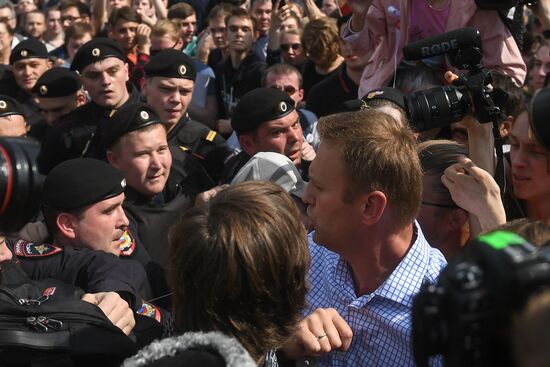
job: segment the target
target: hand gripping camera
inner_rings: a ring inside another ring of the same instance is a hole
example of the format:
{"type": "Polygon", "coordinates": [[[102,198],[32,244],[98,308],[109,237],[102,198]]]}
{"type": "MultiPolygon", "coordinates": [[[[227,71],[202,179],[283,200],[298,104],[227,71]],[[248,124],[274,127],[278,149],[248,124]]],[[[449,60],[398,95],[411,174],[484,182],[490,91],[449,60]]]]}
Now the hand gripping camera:
{"type": "Polygon", "coordinates": [[[403,55],[406,60],[419,60],[435,56],[446,54],[451,65],[458,69],[469,71],[466,75],[462,76],[450,86],[444,86],[416,92],[406,97],[406,103],[409,120],[418,131],[424,131],[443,126],[459,121],[469,114],[473,115],[482,123],[492,122],[497,124],[501,117],[501,108],[506,102],[508,95],[500,89],[489,87],[492,80],[490,71],[484,68],[481,62],[482,58],[482,46],[479,31],[473,28],[461,28],[444,34],[409,44],[403,48],[403,55]]]}
{"type": "Polygon", "coordinates": [[[521,310],[531,295],[550,285],[550,249],[538,249],[517,235],[507,232],[494,232],[493,234],[481,236],[448,265],[441,274],[437,285],[425,286],[413,300],[412,322],[413,330],[413,344],[416,362],[419,367],[428,366],[429,356],[443,355],[445,367],[511,367],[515,365],[511,352],[510,329],[513,314],[521,310]]]}

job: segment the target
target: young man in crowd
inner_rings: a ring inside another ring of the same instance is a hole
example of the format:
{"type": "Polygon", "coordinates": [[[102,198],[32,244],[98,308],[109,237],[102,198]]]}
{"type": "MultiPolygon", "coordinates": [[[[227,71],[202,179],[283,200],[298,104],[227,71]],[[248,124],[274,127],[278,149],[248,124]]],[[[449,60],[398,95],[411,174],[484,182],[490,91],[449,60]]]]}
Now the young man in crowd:
{"type": "Polygon", "coordinates": [[[0,21],[0,64],[3,68],[11,63],[9,62],[11,53],[11,47],[14,36],[14,31],[9,24],[5,21],[0,21]]]}
{"type": "Polygon", "coordinates": [[[63,29],[61,23],[61,12],[56,8],[51,8],[46,11],[46,32],[44,36],[44,41],[49,52],[63,45],[64,41],[63,34],[63,29]]]}
{"type": "Polygon", "coordinates": [[[191,57],[195,57],[197,52],[197,38],[195,34],[197,29],[197,21],[195,9],[189,4],[184,2],[180,2],[170,7],[167,15],[168,19],[178,22],[181,28],[181,35],[183,42],[183,52],[191,57]]]}
{"type": "Polygon", "coordinates": [[[78,49],[70,69],[80,73],[83,86],[90,96],[91,102],[79,108],[63,118],[60,125],[48,133],[43,142],[38,159],[40,171],[45,174],[51,170],[55,165],[67,159],[85,156],[104,157],[104,149],[94,139],[99,121],[113,109],[125,108],[138,102],[141,97],[132,84],[128,82],[128,68],[124,52],[116,42],[105,38],[95,38],[78,49]]]}
{"type": "Polygon", "coordinates": [[[320,120],[318,127],[322,142],[310,167],[310,180],[303,198],[314,229],[309,238],[312,261],[309,277],[310,285],[306,318],[300,322],[296,336],[283,350],[292,358],[320,355],[319,365],[415,366],[411,337],[411,310],[413,298],[422,285],[435,283],[446,262],[442,254],[428,244],[415,220],[421,202],[422,186],[422,172],[416,151],[416,143],[413,132],[396,124],[392,117],[380,111],[366,110],[328,116],[320,120]]]}
{"type": "Polygon", "coordinates": [[[44,36],[46,32],[46,18],[43,12],[38,10],[34,10],[25,14],[23,20],[23,26],[24,34],[29,38],[33,38],[42,42],[44,41],[44,36]]]}
{"type": "Polygon", "coordinates": [[[271,25],[272,9],[273,5],[271,0],[251,0],[250,9],[251,15],[256,19],[257,23],[256,31],[258,32],[258,36],[254,45],[253,51],[261,60],[265,62],[267,53],[268,35],[271,25]]]}
{"type": "Polygon", "coordinates": [[[142,23],[139,15],[136,11],[129,7],[123,7],[113,11],[110,16],[108,21],[109,37],[117,42],[124,51],[128,64],[128,69],[130,80],[138,90],[141,86],[141,81],[143,77],[143,66],[148,62],[150,50],[150,39],[151,29],[146,25],[142,23]]]}
{"type": "Polygon", "coordinates": [[[260,87],[261,77],[266,66],[264,61],[251,51],[256,38],[256,20],[244,10],[236,7],[226,19],[226,27],[229,55],[226,59],[219,63],[215,69],[217,92],[219,100],[220,115],[222,119],[218,121],[217,131],[228,136],[231,132],[231,126],[230,119],[233,110],[241,97],[247,92],[253,89],[260,87]]]}
{"type": "Polygon", "coordinates": [[[58,9],[61,13],[61,23],[64,31],[66,31],[69,26],[76,22],[91,23],[91,13],[89,7],[83,3],[79,1],[69,0],[61,2],[58,9]]]}

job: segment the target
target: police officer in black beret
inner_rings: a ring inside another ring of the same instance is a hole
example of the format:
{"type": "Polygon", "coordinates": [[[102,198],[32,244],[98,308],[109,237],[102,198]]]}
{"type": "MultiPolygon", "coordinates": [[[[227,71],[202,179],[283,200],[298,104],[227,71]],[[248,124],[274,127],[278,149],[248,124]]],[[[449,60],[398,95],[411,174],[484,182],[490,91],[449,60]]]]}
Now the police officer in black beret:
{"type": "Polygon", "coordinates": [[[62,67],[53,67],[45,72],[38,80],[32,90],[37,98],[39,108],[43,118],[41,122],[32,126],[28,135],[40,141],[41,141],[51,128],[59,123],[61,118],[86,103],[86,96],[83,90],[79,75],[77,73],[62,67]]]}
{"type": "Polygon", "coordinates": [[[82,84],[91,97],[91,102],[77,109],[68,115],[61,119],[59,126],[53,129],[45,138],[38,160],[39,168],[42,173],[47,173],[58,163],[71,158],[84,156],[103,159],[104,152],[95,139],[97,126],[100,121],[114,109],[123,109],[140,101],[140,94],[128,80],[128,66],[124,52],[115,41],[105,38],[95,38],[82,46],[77,52],[71,65],[71,70],[76,71],[80,74],[82,84]]]}
{"type": "Polygon", "coordinates": [[[18,100],[23,106],[27,122],[31,126],[41,121],[42,117],[39,112],[39,108],[34,99],[34,94],[32,89],[40,76],[46,71],[51,68],[53,64],[49,57],[46,47],[42,42],[34,39],[27,39],[20,42],[12,51],[10,57],[11,73],[6,72],[0,83],[0,89],[1,93],[11,96],[18,100]],[[11,80],[15,81],[15,89],[11,81],[11,80]]]}
{"type": "Polygon", "coordinates": [[[296,165],[304,180],[308,181],[308,170],[310,162],[302,158],[302,148],[303,136],[298,114],[295,109],[295,102],[284,92],[278,89],[270,88],[257,88],[245,94],[239,101],[233,112],[231,123],[243,151],[228,160],[222,175],[221,183],[230,183],[233,178],[252,156],[259,152],[276,152],[287,156],[296,165]]]}
{"type": "Polygon", "coordinates": [[[144,299],[152,299],[167,293],[167,287],[162,268],[152,261],[148,253],[134,234],[138,232],[130,223],[122,207],[125,197],[126,180],[123,172],[103,161],[86,158],[78,158],[65,161],[53,168],[46,178],[44,184],[42,198],[44,217],[53,242],[64,247],[87,248],[113,254],[134,265],[142,268],[146,271],[149,282],[139,289],[144,299]]]}
{"type": "Polygon", "coordinates": [[[12,137],[25,136],[27,132],[28,127],[26,123],[23,106],[15,99],[6,95],[0,95],[0,136],[12,137]]]}
{"type": "Polygon", "coordinates": [[[219,181],[225,160],[232,152],[225,144],[225,139],[202,123],[190,120],[187,110],[191,101],[196,73],[193,61],[186,55],[180,51],[173,49],[165,49],[155,54],[145,66],[145,80],[142,91],[147,101],[168,126],[168,141],[172,144],[180,146],[191,153],[199,159],[209,174],[215,182],[219,181]]]}
{"type": "Polygon", "coordinates": [[[118,111],[110,118],[113,129],[102,134],[105,144],[108,148],[107,159],[114,166],[124,171],[128,186],[125,191],[126,197],[124,206],[130,222],[136,224],[138,235],[153,260],[163,265],[167,264],[168,244],[168,230],[170,226],[181,213],[193,205],[195,195],[212,187],[213,185],[199,163],[192,156],[185,153],[178,147],[169,147],[167,139],[166,130],[159,118],[150,106],[141,103],[128,110],[118,111]]]}

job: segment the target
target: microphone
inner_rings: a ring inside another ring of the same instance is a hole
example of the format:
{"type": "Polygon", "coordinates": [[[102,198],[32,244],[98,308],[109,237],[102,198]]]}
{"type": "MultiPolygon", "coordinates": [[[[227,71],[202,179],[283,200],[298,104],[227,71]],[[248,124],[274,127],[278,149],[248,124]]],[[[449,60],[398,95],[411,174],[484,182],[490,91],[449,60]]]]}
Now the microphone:
{"type": "Polygon", "coordinates": [[[403,55],[404,59],[410,61],[422,59],[445,54],[450,51],[472,47],[481,49],[481,39],[479,31],[473,28],[461,28],[443,34],[409,44],[403,47],[403,55]]]}

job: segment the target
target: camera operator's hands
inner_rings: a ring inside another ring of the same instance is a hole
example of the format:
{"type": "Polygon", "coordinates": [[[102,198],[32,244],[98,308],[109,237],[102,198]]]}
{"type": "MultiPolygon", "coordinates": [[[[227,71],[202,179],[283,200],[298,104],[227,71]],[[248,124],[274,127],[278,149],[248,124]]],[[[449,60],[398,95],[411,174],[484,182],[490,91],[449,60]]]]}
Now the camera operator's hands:
{"type": "Polygon", "coordinates": [[[351,10],[353,14],[351,21],[351,30],[355,32],[361,31],[364,27],[368,10],[369,10],[374,0],[348,0],[347,5],[351,10]]]}
{"type": "Polygon", "coordinates": [[[463,157],[457,163],[452,165],[446,169],[441,179],[451,194],[453,201],[459,206],[470,213],[475,215],[479,221],[483,232],[490,230],[506,222],[506,215],[500,195],[500,190],[498,185],[489,173],[475,165],[470,159],[463,157]]]}
{"type": "Polygon", "coordinates": [[[81,298],[82,300],[93,304],[99,307],[112,323],[123,331],[128,336],[133,329],[135,325],[134,315],[127,302],[121,298],[119,294],[115,292],[102,292],[98,293],[87,293],[81,298]]]}
{"type": "Polygon", "coordinates": [[[326,309],[318,308],[311,314],[300,321],[297,332],[293,338],[283,346],[284,353],[290,358],[296,360],[308,356],[319,356],[335,350],[342,351],[347,351],[351,343],[353,333],[350,327],[347,323],[338,313],[335,309],[331,308],[326,309]]]}

